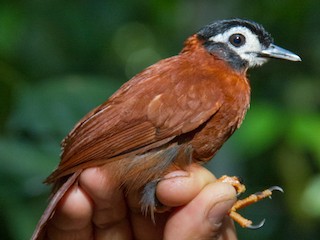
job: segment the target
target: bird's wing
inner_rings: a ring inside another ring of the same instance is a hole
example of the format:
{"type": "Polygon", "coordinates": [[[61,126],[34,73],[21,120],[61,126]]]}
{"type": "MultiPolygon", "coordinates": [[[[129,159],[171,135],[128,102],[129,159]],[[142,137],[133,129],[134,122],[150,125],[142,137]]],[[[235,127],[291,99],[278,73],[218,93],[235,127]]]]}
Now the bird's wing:
{"type": "Polygon", "coordinates": [[[199,79],[194,73],[194,68],[179,63],[175,65],[180,69],[175,69],[176,74],[169,74],[172,67],[172,61],[179,60],[170,58],[162,61],[148,68],[121,87],[109,100],[85,116],[75,127],[62,143],[63,150],[60,163],[57,170],[48,178],[48,182],[52,182],[61,177],[72,173],[82,168],[86,168],[93,165],[97,165],[98,161],[106,163],[109,159],[133,152],[139,154],[152,148],[161,146],[181,134],[194,130],[213,116],[219,109],[222,103],[222,95],[215,85],[215,81],[211,74],[207,77],[203,76],[199,79]],[[157,69],[159,64],[162,70],[157,69]]]}

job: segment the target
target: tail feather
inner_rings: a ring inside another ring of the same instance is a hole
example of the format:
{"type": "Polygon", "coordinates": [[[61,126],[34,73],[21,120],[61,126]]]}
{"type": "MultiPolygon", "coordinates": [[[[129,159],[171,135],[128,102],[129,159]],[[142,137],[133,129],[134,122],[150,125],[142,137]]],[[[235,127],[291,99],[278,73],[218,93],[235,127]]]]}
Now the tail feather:
{"type": "Polygon", "coordinates": [[[75,183],[79,176],[81,172],[82,171],[77,171],[79,172],[76,172],[68,178],[68,180],[55,192],[51,198],[49,203],[46,209],[42,215],[31,238],[31,240],[41,240],[45,238],[46,229],[45,229],[48,222],[52,217],[54,214],[57,205],[61,199],[70,187],[75,183]]]}

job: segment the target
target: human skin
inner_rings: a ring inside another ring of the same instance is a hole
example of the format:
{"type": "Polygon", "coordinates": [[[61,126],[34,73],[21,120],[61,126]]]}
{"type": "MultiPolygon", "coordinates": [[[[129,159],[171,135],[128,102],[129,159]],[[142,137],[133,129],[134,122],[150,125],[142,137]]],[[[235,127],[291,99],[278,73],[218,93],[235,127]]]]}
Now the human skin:
{"type": "Polygon", "coordinates": [[[78,184],[72,187],[60,202],[53,218],[49,223],[46,236],[50,239],[58,239],[62,240],[73,239],[116,239],[122,240],[133,239],[237,239],[233,222],[227,215],[230,209],[236,200],[236,191],[230,184],[216,181],[215,176],[203,167],[197,164],[193,164],[184,171],[180,170],[169,173],[159,183],[157,187],[157,197],[160,202],[167,207],[165,212],[156,214],[155,218],[156,224],[152,222],[151,218],[143,215],[140,210],[139,193],[134,193],[127,196],[112,180],[112,173],[108,172],[108,168],[104,166],[86,169],[80,176],[78,184]]]}

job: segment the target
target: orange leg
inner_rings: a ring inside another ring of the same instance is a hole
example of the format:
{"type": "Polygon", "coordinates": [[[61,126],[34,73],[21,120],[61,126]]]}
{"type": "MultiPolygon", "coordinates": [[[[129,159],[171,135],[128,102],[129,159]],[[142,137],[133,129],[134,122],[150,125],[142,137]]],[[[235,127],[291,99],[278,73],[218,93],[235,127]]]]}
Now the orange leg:
{"type": "MultiPolygon", "coordinates": [[[[238,200],[229,211],[229,216],[235,221],[242,227],[254,229],[261,228],[259,227],[263,226],[265,220],[263,220],[260,224],[256,225],[252,225],[252,221],[245,218],[240,215],[237,211],[238,210],[248,206],[261,200],[265,198],[270,197],[271,199],[272,191],[277,190],[281,192],[283,192],[282,188],[281,188],[277,186],[274,186],[270,188],[258,193],[252,194],[248,197],[243,199],[238,200]]],[[[228,183],[232,185],[236,190],[238,194],[242,193],[245,191],[245,187],[237,177],[230,177],[225,175],[218,179],[218,181],[219,181],[228,183]]]]}

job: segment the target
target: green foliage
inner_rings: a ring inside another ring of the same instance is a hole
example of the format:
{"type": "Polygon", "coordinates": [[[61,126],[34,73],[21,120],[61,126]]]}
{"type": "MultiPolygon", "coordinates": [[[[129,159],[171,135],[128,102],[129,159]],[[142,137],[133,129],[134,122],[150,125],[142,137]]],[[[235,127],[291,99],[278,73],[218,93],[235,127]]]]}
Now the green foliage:
{"type": "Polygon", "coordinates": [[[312,0],[302,2],[294,0],[276,1],[149,1],[32,1],[14,1],[2,3],[0,10],[0,207],[0,239],[27,239],[31,234],[45,206],[50,189],[40,182],[52,171],[59,161],[59,143],[81,117],[91,109],[103,102],[124,82],[144,68],[158,60],[178,53],[186,37],[213,20],[237,16],[252,19],[262,23],[273,35],[277,44],[299,54],[304,59],[302,63],[271,62],[263,68],[252,71],[250,78],[253,90],[251,107],[240,130],[228,142],[216,158],[212,171],[241,176],[247,184],[248,192],[254,192],[273,185],[281,185],[285,190],[284,194],[276,194],[272,201],[262,202],[259,208],[251,207],[244,213],[254,219],[267,218],[266,227],[255,232],[239,229],[240,239],[316,239],[320,233],[317,225],[320,221],[320,127],[319,68],[320,54],[319,1],[312,0]]]}
{"type": "Polygon", "coordinates": [[[320,200],[320,195],[319,191],[320,185],[320,174],[318,174],[313,177],[312,178],[308,184],[302,196],[301,207],[310,217],[319,218],[320,216],[320,208],[319,204],[320,200]]]}

